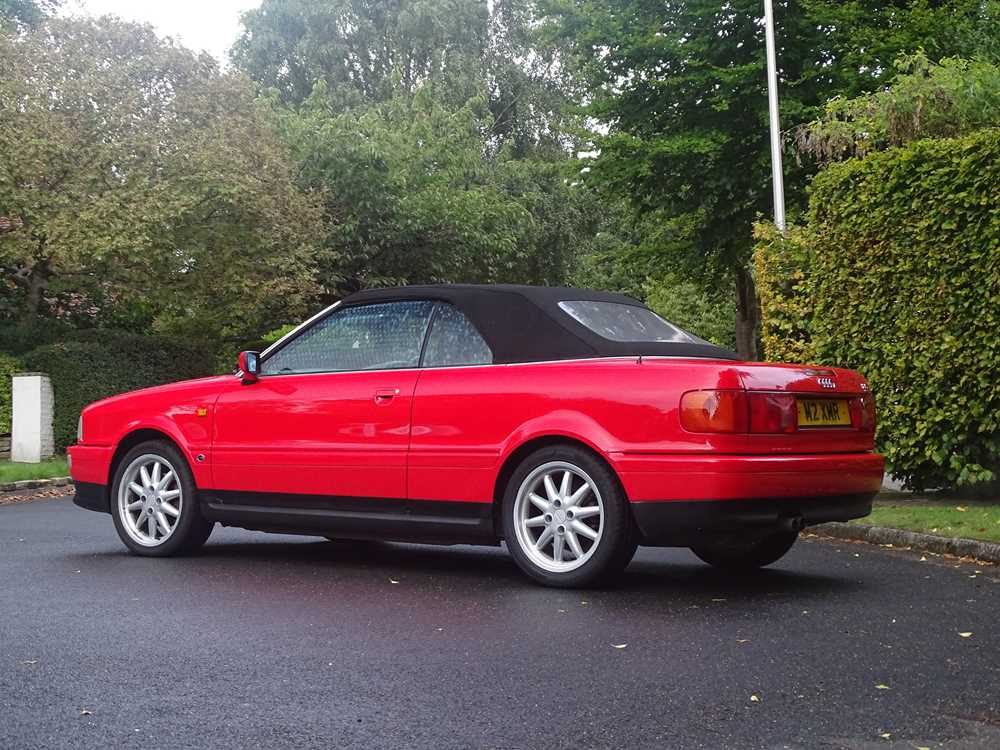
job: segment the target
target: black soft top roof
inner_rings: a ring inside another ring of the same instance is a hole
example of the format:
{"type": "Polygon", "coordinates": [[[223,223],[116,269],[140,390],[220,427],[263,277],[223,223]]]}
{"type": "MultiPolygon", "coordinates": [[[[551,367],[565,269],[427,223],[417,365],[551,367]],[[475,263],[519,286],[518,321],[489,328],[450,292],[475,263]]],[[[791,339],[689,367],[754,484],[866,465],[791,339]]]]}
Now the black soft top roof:
{"type": "Polygon", "coordinates": [[[585,327],[558,306],[560,301],[587,301],[608,302],[645,307],[642,303],[625,295],[585,289],[515,285],[484,285],[440,284],[365,290],[346,297],[344,306],[383,301],[423,299],[439,300],[452,304],[466,314],[488,343],[498,364],[610,356],[678,356],[734,360],[738,358],[734,352],[711,344],[670,342],[623,342],[610,340],[585,327]]]}

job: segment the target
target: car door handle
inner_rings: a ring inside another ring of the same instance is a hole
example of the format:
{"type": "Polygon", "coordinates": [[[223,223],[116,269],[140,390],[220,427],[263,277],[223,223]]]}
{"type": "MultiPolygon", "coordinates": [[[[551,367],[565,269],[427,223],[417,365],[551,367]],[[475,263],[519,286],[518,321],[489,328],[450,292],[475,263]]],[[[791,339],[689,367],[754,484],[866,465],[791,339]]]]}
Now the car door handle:
{"type": "Polygon", "coordinates": [[[380,389],[375,392],[374,400],[376,404],[389,404],[399,392],[399,389],[380,389]]]}

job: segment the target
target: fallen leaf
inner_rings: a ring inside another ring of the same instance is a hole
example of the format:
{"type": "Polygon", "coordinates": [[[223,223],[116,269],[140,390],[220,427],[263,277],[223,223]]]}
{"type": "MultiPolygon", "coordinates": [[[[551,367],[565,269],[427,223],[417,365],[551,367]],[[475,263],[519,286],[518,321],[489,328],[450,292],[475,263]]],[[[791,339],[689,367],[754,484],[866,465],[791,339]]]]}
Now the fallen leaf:
{"type": "Polygon", "coordinates": [[[715,602],[725,602],[728,601],[724,598],[714,598],[710,601],[715,602]]]}
{"type": "Polygon", "coordinates": [[[626,642],[621,644],[611,644],[613,648],[618,649],[625,649],[627,646],[626,642]]]}
{"type": "Polygon", "coordinates": [[[81,708],[83,709],[79,709],[79,715],[82,716],[88,716],[92,715],[92,711],[86,708],[81,708]]]}
{"type": "Polygon", "coordinates": [[[392,584],[398,584],[399,582],[398,580],[392,579],[390,577],[389,582],[392,584]]]}
{"type": "Polygon", "coordinates": [[[884,733],[880,733],[879,736],[884,739],[890,739],[891,737],[891,733],[886,732],[884,733]]]}
{"type": "Polygon", "coordinates": [[[974,634],[971,632],[959,632],[958,635],[963,638],[968,638],[972,636],[974,634]]]}
{"type": "Polygon", "coordinates": [[[564,609],[558,609],[557,612],[561,613],[565,613],[568,611],[564,609]]]}
{"type": "Polygon", "coordinates": [[[19,663],[22,665],[31,666],[29,665],[34,665],[38,663],[38,659],[31,659],[29,660],[23,660],[19,663]]]}
{"type": "Polygon", "coordinates": [[[955,510],[961,512],[965,512],[969,509],[968,508],[964,506],[956,506],[955,510]]]}
{"type": "Polygon", "coordinates": [[[876,684],[876,689],[883,690],[889,690],[891,689],[888,685],[882,684],[876,684]]]}
{"type": "Polygon", "coordinates": [[[920,559],[920,561],[927,561],[927,560],[926,556],[922,556],[920,559]]]}
{"type": "Polygon", "coordinates": [[[588,602],[589,601],[583,600],[579,603],[582,605],[587,605],[590,603],[588,602]]]}
{"type": "Polygon", "coordinates": [[[748,639],[739,639],[738,638],[737,643],[742,644],[750,642],[750,640],[748,639]]]}
{"type": "Polygon", "coordinates": [[[755,694],[751,694],[750,699],[751,702],[760,702],[761,699],[759,695],[755,694]]]}

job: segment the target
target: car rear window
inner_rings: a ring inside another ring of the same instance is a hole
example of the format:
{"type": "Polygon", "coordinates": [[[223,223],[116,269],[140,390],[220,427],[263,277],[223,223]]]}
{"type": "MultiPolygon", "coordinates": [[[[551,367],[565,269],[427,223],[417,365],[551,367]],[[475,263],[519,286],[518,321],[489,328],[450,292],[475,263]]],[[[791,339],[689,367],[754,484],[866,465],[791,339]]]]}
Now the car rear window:
{"type": "Polygon", "coordinates": [[[668,322],[652,311],[642,306],[609,302],[591,301],[561,301],[558,306],[578,322],[597,334],[609,340],[621,342],[670,342],[704,344],[709,343],[668,322]]]}

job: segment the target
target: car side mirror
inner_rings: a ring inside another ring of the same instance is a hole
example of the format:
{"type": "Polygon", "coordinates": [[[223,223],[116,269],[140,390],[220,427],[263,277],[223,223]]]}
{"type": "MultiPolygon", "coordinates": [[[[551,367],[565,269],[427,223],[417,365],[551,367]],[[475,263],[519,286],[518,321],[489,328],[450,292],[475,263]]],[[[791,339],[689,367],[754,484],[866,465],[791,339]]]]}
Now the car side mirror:
{"type": "Polygon", "coordinates": [[[251,384],[257,382],[259,374],[260,362],[260,356],[258,351],[244,351],[239,354],[238,363],[238,367],[241,373],[242,381],[245,384],[251,384]]]}

